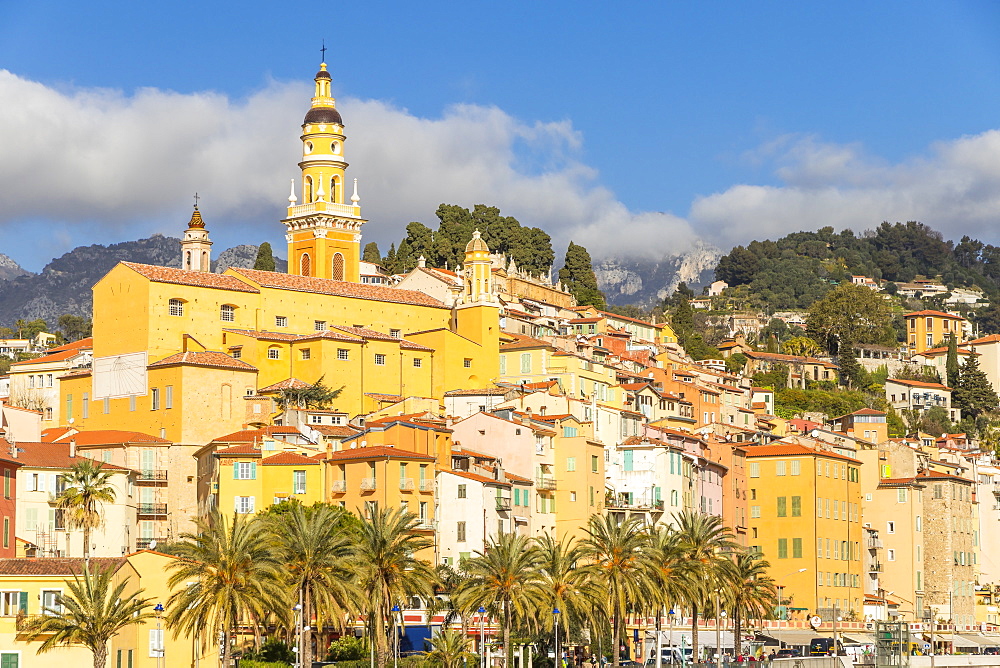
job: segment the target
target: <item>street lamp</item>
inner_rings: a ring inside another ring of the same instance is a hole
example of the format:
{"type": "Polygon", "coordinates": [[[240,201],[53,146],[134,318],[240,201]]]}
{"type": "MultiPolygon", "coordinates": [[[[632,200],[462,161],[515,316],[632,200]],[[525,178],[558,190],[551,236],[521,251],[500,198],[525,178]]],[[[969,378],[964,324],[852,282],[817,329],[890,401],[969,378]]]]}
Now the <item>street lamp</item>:
{"type": "MultiPolygon", "coordinates": [[[[295,662],[296,668],[301,668],[302,664],[302,609],[303,607],[301,603],[298,603],[292,607],[296,614],[296,632],[297,630],[296,646],[294,649],[296,655],[295,662]]],[[[301,599],[301,590],[300,592],[300,601],[301,599]]]]}
{"type": "Polygon", "coordinates": [[[485,652],[485,616],[486,609],[481,605],[478,609],[480,625],[479,643],[480,655],[480,667],[485,668],[486,667],[485,652]]]}
{"type": "Polygon", "coordinates": [[[391,609],[393,613],[393,636],[394,640],[393,651],[393,658],[394,668],[398,665],[399,643],[399,634],[397,622],[397,618],[400,608],[398,605],[394,605],[391,609]]]}
{"type": "MultiPolygon", "coordinates": [[[[787,606],[782,606],[782,592],[785,586],[778,584],[776,587],[778,591],[778,601],[779,609],[784,616],[787,617],[787,606]]],[[[781,623],[781,617],[779,615],[777,631],[777,639],[779,643],[779,649],[783,647],[783,644],[780,637],[781,623]]],[[[809,570],[806,568],[802,568],[788,573],[780,577],[786,577],[793,574],[803,573],[809,570]]]]}
{"type": "Polygon", "coordinates": [[[554,619],[554,665],[558,668],[560,665],[559,638],[558,634],[560,610],[556,607],[554,607],[552,612],[554,619]]]}
{"type": "Polygon", "coordinates": [[[164,645],[163,632],[161,627],[162,615],[164,611],[164,607],[162,603],[157,603],[153,609],[157,614],[157,628],[156,639],[157,643],[155,648],[156,654],[156,666],[159,668],[161,664],[161,660],[164,656],[164,645]]]}

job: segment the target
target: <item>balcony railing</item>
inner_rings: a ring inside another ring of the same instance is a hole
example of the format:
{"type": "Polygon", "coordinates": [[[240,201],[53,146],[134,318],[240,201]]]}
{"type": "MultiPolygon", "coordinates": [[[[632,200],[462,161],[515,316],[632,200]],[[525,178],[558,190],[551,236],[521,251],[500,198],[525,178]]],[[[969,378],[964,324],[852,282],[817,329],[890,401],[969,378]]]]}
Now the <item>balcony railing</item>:
{"type": "Polygon", "coordinates": [[[333,493],[344,493],[347,491],[347,487],[346,480],[336,480],[332,482],[331,491],[333,493]]]}
{"type": "Polygon", "coordinates": [[[511,499],[503,497],[496,497],[496,507],[497,511],[511,511],[511,499]]]}
{"type": "Polygon", "coordinates": [[[167,504],[163,503],[139,503],[137,506],[137,511],[139,515],[167,515],[167,504]]]}
{"type": "Polygon", "coordinates": [[[371,491],[377,489],[377,478],[365,478],[361,480],[361,491],[371,491]]]}
{"type": "Polygon", "coordinates": [[[157,483],[166,482],[168,478],[168,474],[167,470],[147,470],[138,471],[136,481],[139,483],[157,483]]]}
{"type": "Polygon", "coordinates": [[[163,539],[159,538],[138,538],[136,542],[136,548],[139,550],[145,549],[149,549],[150,545],[155,542],[159,544],[163,542],[163,539]]]}
{"type": "Polygon", "coordinates": [[[537,489],[550,491],[556,489],[556,481],[554,477],[547,476],[537,477],[535,482],[537,489]]]}
{"type": "Polygon", "coordinates": [[[881,562],[872,562],[868,568],[868,573],[879,573],[883,572],[883,566],[881,562]]]}
{"type": "Polygon", "coordinates": [[[413,530],[422,531],[430,531],[434,529],[434,525],[433,521],[425,518],[420,518],[413,528],[413,530]]]}
{"type": "Polygon", "coordinates": [[[42,619],[48,617],[45,615],[40,615],[34,614],[28,615],[19,613],[16,617],[15,625],[17,633],[25,632],[30,625],[37,622],[42,619]]]}
{"type": "Polygon", "coordinates": [[[294,217],[308,215],[318,213],[326,213],[337,214],[349,217],[359,217],[359,213],[360,209],[354,206],[323,201],[321,201],[289,207],[288,212],[289,217],[294,217]]]}
{"type": "Polygon", "coordinates": [[[867,549],[873,550],[880,549],[883,547],[882,541],[878,538],[874,536],[869,536],[867,540],[867,549]]]}
{"type": "Polygon", "coordinates": [[[419,481],[419,490],[422,492],[430,492],[434,490],[434,479],[424,479],[419,481]]]}
{"type": "Polygon", "coordinates": [[[414,482],[412,478],[401,478],[399,484],[399,489],[403,491],[412,491],[414,488],[414,482]]]}

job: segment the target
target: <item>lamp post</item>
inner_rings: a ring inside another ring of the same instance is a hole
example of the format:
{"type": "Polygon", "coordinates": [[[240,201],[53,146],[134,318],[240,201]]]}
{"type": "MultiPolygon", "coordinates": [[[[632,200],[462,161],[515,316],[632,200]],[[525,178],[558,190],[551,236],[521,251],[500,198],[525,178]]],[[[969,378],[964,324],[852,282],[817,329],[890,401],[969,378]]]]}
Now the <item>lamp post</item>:
{"type": "Polygon", "coordinates": [[[400,608],[398,605],[394,605],[391,609],[393,613],[393,662],[394,668],[398,665],[399,643],[399,634],[397,622],[397,618],[400,608]]]}
{"type": "Polygon", "coordinates": [[[153,609],[157,615],[157,629],[156,664],[157,668],[161,667],[161,661],[164,656],[164,648],[163,633],[161,625],[162,619],[162,615],[164,611],[164,607],[162,603],[157,603],[153,609]]]}
{"type": "Polygon", "coordinates": [[[560,611],[557,607],[552,610],[554,621],[554,659],[555,657],[554,665],[559,668],[560,664],[559,639],[558,631],[559,629],[559,619],[560,611]]]}
{"type": "MultiPolygon", "coordinates": [[[[779,649],[783,648],[783,644],[780,637],[782,615],[787,618],[787,606],[782,605],[782,593],[784,586],[780,584],[776,586],[778,593],[778,597],[779,615],[777,631],[777,639],[779,643],[779,649]]],[[[807,572],[808,568],[803,568],[787,573],[780,577],[786,577],[793,574],[807,572]]]]}
{"type": "Polygon", "coordinates": [[[715,590],[715,613],[716,641],[716,662],[717,668],[721,668],[722,664],[721,630],[720,598],[720,594],[719,590],[715,590]]]}
{"type": "MultiPolygon", "coordinates": [[[[302,605],[301,602],[292,607],[296,614],[296,645],[294,649],[296,657],[295,658],[295,664],[296,668],[302,668],[302,662],[302,605]]],[[[300,600],[301,598],[301,590],[300,592],[300,600]]]]}
{"type": "Polygon", "coordinates": [[[486,664],[485,655],[485,618],[484,616],[486,611],[484,607],[480,606],[478,610],[480,625],[479,643],[480,657],[480,667],[485,668],[486,664]]]}

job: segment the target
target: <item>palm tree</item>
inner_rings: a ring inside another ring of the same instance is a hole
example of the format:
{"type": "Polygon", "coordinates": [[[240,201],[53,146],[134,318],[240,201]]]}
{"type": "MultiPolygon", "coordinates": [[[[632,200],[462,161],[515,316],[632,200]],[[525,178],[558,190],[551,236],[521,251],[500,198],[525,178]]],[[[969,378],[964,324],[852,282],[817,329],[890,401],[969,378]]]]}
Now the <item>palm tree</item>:
{"type": "Polygon", "coordinates": [[[23,630],[26,641],[32,641],[44,636],[48,636],[37,650],[39,654],[65,645],[83,645],[93,653],[93,668],[105,668],[108,654],[107,645],[111,638],[129,626],[142,623],[154,616],[147,609],[151,600],[141,597],[142,589],[126,594],[127,577],[114,586],[114,568],[111,567],[91,573],[89,565],[85,565],[82,574],[74,574],[73,581],[68,583],[69,596],[61,595],[57,598],[58,609],[43,609],[44,614],[28,619],[23,630]]]}
{"type": "Polygon", "coordinates": [[[353,537],[349,521],[355,518],[344,510],[322,503],[309,508],[296,502],[287,511],[270,517],[269,522],[288,581],[295,586],[302,608],[304,623],[310,630],[304,643],[302,665],[312,666],[312,633],[318,627],[321,631],[326,621],[336,620],[339,627],[343,626],[347,614],[355,609],[358,596],[348,561],[352,553],[353,537]]]}
{"type": "MultiPolygon", "coordinates": [[[[653,584],[650,600],[650,607],[654,612],[656,619],[656,628],[659,639],[660,622],[664,608],[671,609],[676,605],[691,598],[686,566],[679,543],[678,535],[670,526],[661,526],[650,528],[647,550],[647,565],[649,577],[653,584]]],[[[659,647],[659,641],[655,646],[659,647]]]]}
{"type": "Polygon", "coordinates": [[[595,563],[594,577],[608,603],[608,613],[612,620],[613,666],[619,668],[623,621],[631,606],[642,600],[651,587],[644,548],[648,543],[648,535],[644,532],[641,518],[633,517],[619,524],[612,515],[603,516],[595,515],[590,518],[586,538],[583,542],[583,552],[595,563]]]}
{"type": "Polygon", "coordinates": [[[593,578],[595,567],[590,564],[580,564],[584,559],[583,547],[571,538],[556,539],[547,533],[535,539],[540,560],[538,564],[539,584],[545,595],[545,608],[539,611],[539,619],[546,619],[555,608],[559,610],[559,624],[565,631],[565,637],[569,640],[573,626],[592,621],[594,609],[599,605],[598,588],[593,578]]]}
{"type": "Polygon", "coordinates": [[[63,510],[69,527],[83,529],[83,552],[85,565],[89,565],[91,531],[99,528],[103,523],[102,503],[114,503],[116,496],[115,490],[110,481],[113,472],[103,470],[103,464],[90,459],[81,458],[64,477],[65,488],[58,498],[57,507],[63,510]]]}
{"type": "Polygon", "coordinates": [[[514,622],[527,618],[529,610],[537,610],[542,599],[537,569],[540,555],[527,537],[512,533],[501,533],[490,541],[486,548],[464,563],[468,578],[464,586],[466,597],[471,601],[477,601],[486,608],[489,614],[502,620],[504,653],[503,666],[509,666],[511,654],[510,636],[514,622]]]}
{"type": "Polygon", "coordinates": [[[416,552],[431,546],[431,540],[413,531],[421,522],[414,514],[396,509],[381,509],[375,506],[370,519],[362,523],[359,536],[354,546],[352,561],[362,594],[362,606],[367,616],[379,665],[386,666],[389,656],[386,628],[392,617],[392,607],[411,595],[428,596],[433,592],[434,574],[427,562],[416,557],[416,552]]]}
{"type": "Polygon", "coordinates": [[[456,630],[445,629],[434,635],[430,641],[432,651],[424,652],[425,656],[444,668],[458,668],[466,664],[467,660],[475,657],[469,650],[470,644],[469,638],[464,634],[456,630]]]}
{"type": "Polygon", "coordinates": [[[732,535],[718,516],[686,510],[674,515],[673,520],[676,526],[677,540],[687,579],[686,589],[692,614],[692,651],[696,661],[699,655],[698,622],[699,611],[711,606],[714,594],[724,584],[724,576],[731,563],[725,554],[739,548],[732,539],[732,535]]]}
{"type": "Polygon", "coordinates": [[[773,579],[766,574],[770,566],[761,553],[741,551],[733,555],[733,566],[730,570],[730,580],[728,591],[727,604],[732,610],[734,625],[734,637],[738,643],[741,637],[744,620],[762,619],[771,615],[777,602],[775,584],[773,579]]]}
{"type": "Polygon", "coordinates": [[[198,521],[196,534],[184,533],[174,547],[175,559],[168,567],[173,572],[168,581],[170,587],[176,590],[168,600],[167,623],[176,638],[182,633],[192,636],[203,632],[203,638],[215,639],[220,631],[224,636],[219,665],[228,667],[231,635],[240,623],[251,624],[256,631],[261,619],[271,612],[282,621],[287,621],[290,604],[281,580],[282,568],[279,552],[268,538],[261,519],[251,516],[235,514],[231,520],[214,513],[208,522],[198,521]]]}

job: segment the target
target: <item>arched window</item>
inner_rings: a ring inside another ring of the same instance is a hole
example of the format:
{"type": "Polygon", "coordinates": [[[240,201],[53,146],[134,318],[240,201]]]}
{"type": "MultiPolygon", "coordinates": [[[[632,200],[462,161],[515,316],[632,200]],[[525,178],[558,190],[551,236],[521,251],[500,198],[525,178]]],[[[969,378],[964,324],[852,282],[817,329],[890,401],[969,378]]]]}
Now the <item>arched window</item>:
{"type": "Polygon", "coordinates": [[[184,316],[184,302],[179,299],[170,299],[168,303],[168,312],[170,316],[184,316]]]}
{"type": "Polygon", "coordinates": [[[335,177],[330,180],[330,202],[336,202],[340,201],[338,183],[338,179],[335,177]]]}
{"type": "Polygon", "coordinates": [[[205,271],[209,271],[209,257],[207,251],[202,251],[202,258],[201,269],[205,271]]]}
{"type": "Polygon", "coordinates": [[[342,281],[344,280],[345,262],[343,254],[338,252],[334,256],[332,264],[332,279],[342,281]]]}
{"type": "Polygon", "coordinates": [[[188,251],[185,254],[185,268],[190,269],[191,267],[191,253],[192,252],[188,251]]]}
{"type": "Polygon", "coordinates": [[[279,355],[280,349],[275,346],[269,348],[267,352],[267,358],[271,360],[275,360],[280,359],[280,353],[279,355]]]}
{"type": "Polygon", "coordinates": [[[311,276],[311,259],[308,253],[304,253],[301,257],[300,262],[300,275],[305,276],[311,276]]]}
{"type": "Polygon", "coordinates": [[[236,307],[232,305],[227,304],[223,304],[220,308],[220,320],[227,322],[235,322],[235,315],[236,307]]]}
{"type": "Polygon", "coordinates": [[[304,186],[305,190],[304,197],[304,203],[311,203],[313,200],[313,184],[311,176],[306,176],[304,180],[304,186]]]}

